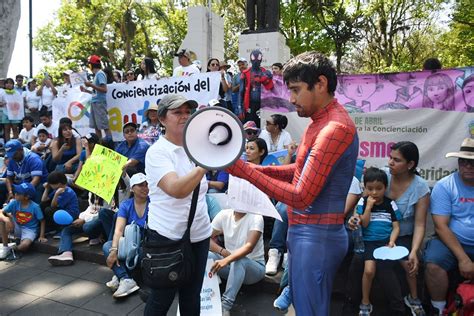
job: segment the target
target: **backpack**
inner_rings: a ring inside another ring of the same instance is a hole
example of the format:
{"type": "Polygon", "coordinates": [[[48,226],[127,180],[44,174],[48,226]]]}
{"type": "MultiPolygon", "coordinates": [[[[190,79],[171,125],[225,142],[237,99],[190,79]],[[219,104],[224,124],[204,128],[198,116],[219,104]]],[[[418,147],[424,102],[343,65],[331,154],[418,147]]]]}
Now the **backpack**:
{"type": "Polygon", "coordinates": [[[474,316],[474,283],[470,282],[471,281],[466,281],[466,282],[459,284],[456,290],[456,292],[453,296],[448,302],[448,306],[445,311],[446,315],[469,316],[474,316]]]}
{"type": "Polygon", "coordinates": [[[139,256],[139,252],[141,244],[141,229],[134,221],[126,226],[124,232],[124,236],[119,238],[118,253],[118,259],[125,262],[126,266],[129,270],[133,270],[136,266],[138,262],[139,256]]]}

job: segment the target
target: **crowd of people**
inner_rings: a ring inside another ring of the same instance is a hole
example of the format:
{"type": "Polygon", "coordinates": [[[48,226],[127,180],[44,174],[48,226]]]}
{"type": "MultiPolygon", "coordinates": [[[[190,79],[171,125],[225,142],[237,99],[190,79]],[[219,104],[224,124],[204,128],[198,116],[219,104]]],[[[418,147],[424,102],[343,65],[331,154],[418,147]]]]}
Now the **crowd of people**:
{"type": "MultiPolygon", "coordinates": [[[[273,306],[284,313],[292,303],[298,315],[328,315],[334,278],[351,245],[347,230],[362,229],[366,251],[355,255],[350,266],[348,297],[359,315],[370,315],[373,310],[370,294],[374,278],[380,281],[389,300],[391,313],[403,315],[407,306],[413,315],[425,315],[425,310],[441,315],[445,308],[449,282],[448,273],[457,270],[464,279],[474,279],[474,231],[469,225],[474,214],[471,204],[474,199],[474,140],[464,140],[459,151],[446,156],[458,158],[458,170],[437,183],[431,192],[426,181],[417,174],[417,166],[420,158],[417,146],[409,140],[392,145],[387,169],[367,168],[361,185],[354,175],[358,150],[358,138],[355,126],[344,107],[334,98],[337,82],[336,72],[331,62],[320,53],[306,52],[293,58],[284,65],[275,62],[270,73],[258,66],[261,86],[270,87],[271,76],[282,76],[291,93],[290,100],[299,116],[311,118],[298,146],[286,129],[289,120],[282,114],[274,114],[265,120],[262,129],[252,100],[252,92],[245,91],[247,74],[251,69],[243,57],[236,62],[240,73],[232,75],[227,63],[212,57],[207,64],[207,72],[221,72],[218,106],[229,109],[242,118],[245,138],[245,159],[224,170],[209,170],[196,166],[188,157],[183,147],[184,125],[198,106],[197,102],[176,94],[167,95],[146,110],[144,124],[128,122],[122,128],[124,141],[114,143],[108,121],[106,98],[109,75],[102,69],[101,57],[93,55],[88,58],[94,78],[81,86],[81,92],[92,94],[90,124],[95,133],[79,134],[68,117],[52,121],[51,105],[59,90],[47,76],[38,89],[35,79],[29,79],[25,88],[22,75],[1,81],[0,98],[4,143],[3,175],[0,181],[0,231],[2,239],[0,259],[10,258],[27,251],[35,240],[44,243],[50,238],[60,238],[58,254],[48,258],[52,266],[73,264],[73,235],[87,234],[91,246],[102,244],[106,263],[113,271],[113,277],[107,284],[115,298],[125,297],[137,291],[142,285],[135,269],[130,269],[118,256],[120,240],[127,225],[135,223],[150,242],[163,243],[181,239],[185,233],[193,192],[198,193],[195,215],[190,230],[195,273],[189,285],[165,289],[150,289],[144,315],[166,315],[177,292],[181,315],[200,315],[200,295],[207,259],[215,259],[211,271],[227,280],[222,297],[222,313],[229,315],[242,284],[252,284],[278,272],[281,264],[284,270],[280,294],[273,306]],[[109,202],[77,185],[75,181],[98,143],[127,157],[113,199],[109,202]],[[239,209],[222,209],[212,194],[227,192],[230,174],[248,180],[271,198],[283,220],[273,222],[268,218],[239,209]],[[407,247],[409,255],[391,264],[374,259],[373,250],[383,245],[407,247]],[[25,115],[21,122],[8,119],[4,95],[18,92],[24,100],[25,115]],[[435,223],[436,236],[429,240],[421,257],[429,210],[435,223]],[[418,275],[422,270],[432,304],[423,306],[418,275]],[[404,293],[394,271],[398,262],[404,270],[408,292],[404,293]],[[266,164],[269,154],[283,150],[287,152],[280,165],[266,164]],[[55,215],[60,209],[72,217],[72,224],[58,225],[55,215]],[[267,259],[265,263],[264,236],[270,236],[267,259]],[[247,93],[250,104],[244,105],[241,97],[247,93]]],[[[193,63],[191,52],[185,48],[176,54],[179,64],[172,76],[188,76],[201,72],[199,63],[193,63]]],[[[143,80],[160,80],[152,59],[145,56],[140,66],[143,80]]],[[[134,71],[113,71],[113,82],[135,81],[134,71]]],[[[252,60],[261,60],[261,52],[252,51],[252,60]]],[[[64,85],[69,85],[70,70],[64,72],[64,85]]]]}

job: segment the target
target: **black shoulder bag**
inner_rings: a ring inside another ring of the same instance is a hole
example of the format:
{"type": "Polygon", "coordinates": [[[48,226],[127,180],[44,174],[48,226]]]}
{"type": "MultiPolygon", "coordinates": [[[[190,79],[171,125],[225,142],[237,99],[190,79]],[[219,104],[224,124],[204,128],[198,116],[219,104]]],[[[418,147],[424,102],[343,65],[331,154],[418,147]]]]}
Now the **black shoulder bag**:
{"type": "Polygon", "coordinates": [[[142,249],[141,270],[144,283],[148,286],[155,289],[162,289],[179,287],[188,283],[194,274],[195,266],[194,254],[192,249],[190,237],[190,230],[195,214],[199,192],[200,184],[198,184],[193,193],[190,212],[189,214],[187,228],[181,240],[174,241],[165,238],[154,231],[147,229],[145,233],[142,249]],[[150,240],[151,235],[158,235],[160,240],[150,240]]]}

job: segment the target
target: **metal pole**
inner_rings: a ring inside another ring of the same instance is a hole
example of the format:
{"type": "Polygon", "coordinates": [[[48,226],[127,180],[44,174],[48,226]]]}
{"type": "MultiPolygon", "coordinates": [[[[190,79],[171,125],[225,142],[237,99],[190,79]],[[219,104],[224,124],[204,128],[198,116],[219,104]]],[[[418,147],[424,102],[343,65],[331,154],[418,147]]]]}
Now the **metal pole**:
{"type": "Polygon", "coordinates": [[[32,78],[33,76],[33,47],[32,40],[33,42],[32,25],[32,0],[29,0],[29,71],[30,69],[29,77],[32,78]]]}
{"type": "MultiPolygon", "coordinates": [[[[212,59],[212,8],[211,1],[213,0],[208,0],[208,42],[207,49],[208,51],[207,55],[207,59],[208,61],[211,57],[212,59]]],[[[206,59],[204,62],[203,60],[203,65],[206,64],[206,59]]]]}

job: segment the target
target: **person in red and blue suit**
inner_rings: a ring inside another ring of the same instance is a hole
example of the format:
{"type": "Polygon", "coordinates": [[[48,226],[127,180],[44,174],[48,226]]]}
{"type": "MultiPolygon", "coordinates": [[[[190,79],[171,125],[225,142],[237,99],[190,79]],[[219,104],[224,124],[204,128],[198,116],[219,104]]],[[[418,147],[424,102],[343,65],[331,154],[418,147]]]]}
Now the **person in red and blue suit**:
{"type": "Polygon", "coordinates": [[[339,266],[347,252],[348,238],[344,225],[344,213],[345,201],[354,173],[358,150],[358,138],[355,125],[344,108],[334,97],[337,84],[337,76],[333,65],[328,58],[317,52],[306,52],[291,59],[284,67],[283,77],[291,93],[290,102],[295,105],[298,116],[312,119],[302,137],[301,143],[298,148],[296,162],[290,165],[274,166],[261,166],[249,164],[239,160],[226,170],[231,174],[246,179],[271,197],[288,205],[289,227],[287,241],[289,256],[289,279],[296,315],[329,315],[330,302],[333,280],[339,266]]]}

